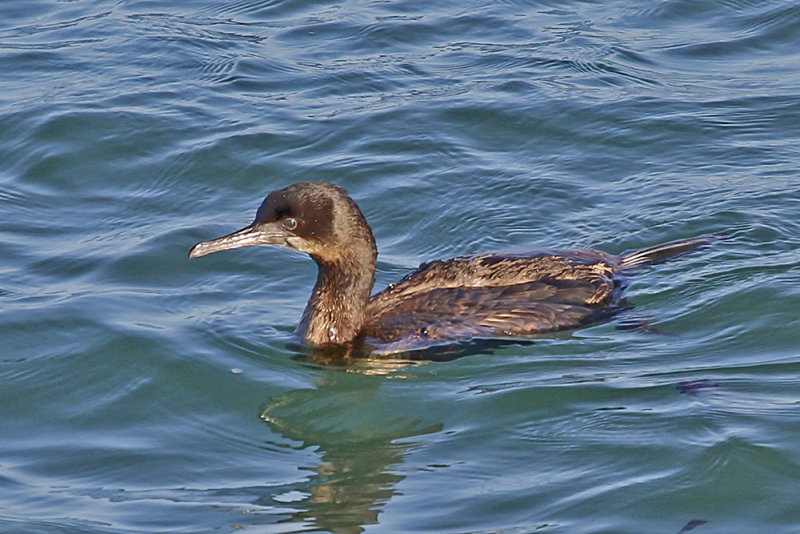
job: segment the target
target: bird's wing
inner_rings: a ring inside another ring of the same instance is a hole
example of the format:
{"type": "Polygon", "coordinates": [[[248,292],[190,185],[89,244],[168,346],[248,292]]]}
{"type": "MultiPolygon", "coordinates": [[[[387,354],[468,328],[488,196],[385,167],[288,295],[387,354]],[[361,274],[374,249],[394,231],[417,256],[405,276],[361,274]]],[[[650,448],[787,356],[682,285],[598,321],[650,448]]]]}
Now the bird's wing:
{"type": "Polygon", "coordinates": [[[377,306],[367,308],[368,319],[362,332],[380,343],[397,343],[415,346],[482,337],[488,338],[512,336],[528,337],[542,333],[575,328],[610,313],[611,308],[607,305],[614,285],[611,280],[596,279],[591,281],[581,280],[543,280],[510,286],[494,287],[440,288],[410,295],[385,308],[377,306]],[[597,304],[598,293],[608,292],[608,298],[597,304]]]}
{"type": "Polygon", "coordinates": [[[377,308],[392,307],[399,300],[438,289],[479,288],[496,288],[517,286],[534,282],[552,282],[558,280],[582,281],[596,285],[613,278],[619,259],[594,250],[572,250],[568,251],[542,251],[521,255],[498,254],[494,253],[475,256],[465,256],[425,263],[401,280],[372,297],[370,304],[377,308]]]}

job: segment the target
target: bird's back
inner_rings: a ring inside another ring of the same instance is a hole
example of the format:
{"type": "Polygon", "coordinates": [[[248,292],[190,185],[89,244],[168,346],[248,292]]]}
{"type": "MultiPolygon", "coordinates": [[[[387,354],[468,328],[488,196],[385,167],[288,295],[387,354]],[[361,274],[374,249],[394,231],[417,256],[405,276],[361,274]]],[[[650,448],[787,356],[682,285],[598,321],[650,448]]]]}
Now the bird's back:
{"type": "Polygon", "coordinates": [[[614,308],[614,294],[619,285],[616,277],[621,259],[595,250],[571,250],[567,251],[544,251],[523,255],[491,254],[461,257],[427,263],[400,281],[372,297],[368,303],[366,313],[367,321],[361,333],[393,352],[433,344],[440,340],[452,341],[481,337],[533,336],[542,333],[575,328],[609,314],[614,308]]]}

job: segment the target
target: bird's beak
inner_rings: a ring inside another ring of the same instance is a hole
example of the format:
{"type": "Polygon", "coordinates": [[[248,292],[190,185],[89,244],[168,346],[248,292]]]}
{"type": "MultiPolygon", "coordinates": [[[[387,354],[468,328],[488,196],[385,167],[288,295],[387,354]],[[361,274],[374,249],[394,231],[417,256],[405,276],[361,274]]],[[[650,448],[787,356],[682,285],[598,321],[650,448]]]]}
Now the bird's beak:
{"type": "Polygon", "coordinates": [[[222,237],[215,239],[198,243],[189,251],[189,258],[195,258],[221,251],[249,246],[264,245],[287,246],[287,232],[276,222],[271,223],[257,223],[222,237]]]}

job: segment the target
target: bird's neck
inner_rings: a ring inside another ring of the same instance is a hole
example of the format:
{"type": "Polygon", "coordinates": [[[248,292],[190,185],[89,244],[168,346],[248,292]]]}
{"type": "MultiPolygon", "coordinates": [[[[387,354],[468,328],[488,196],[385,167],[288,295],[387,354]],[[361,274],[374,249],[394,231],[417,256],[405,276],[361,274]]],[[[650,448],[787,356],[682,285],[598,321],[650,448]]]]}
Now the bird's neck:
{"type": "Polygon", "coordinates": [[[375,266],[376,254],[373,250],[357,254],[350,252],[332,261],[323,261],[315,258],[319,269],[317,280],[296,333],[308,344],[316,346],[334,344],[339,345],[349,343],[357,336],[365,321],[365,310],[375,278],[375,266]]]}

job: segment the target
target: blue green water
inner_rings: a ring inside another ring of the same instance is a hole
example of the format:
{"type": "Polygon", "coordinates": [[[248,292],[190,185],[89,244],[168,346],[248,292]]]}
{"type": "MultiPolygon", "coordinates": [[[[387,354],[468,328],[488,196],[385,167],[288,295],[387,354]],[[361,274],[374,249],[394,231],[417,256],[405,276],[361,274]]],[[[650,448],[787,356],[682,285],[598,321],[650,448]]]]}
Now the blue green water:
{"type": "Polygon", "coordinates": [[[741,0],[564,2],[270,1],[83,1],[3,0],[0,14],[0,533],[301,532],[709,533],[800,532],[800,5],[794,2],[741,0]],[[295,347],[291,337],[315,278],[314,262],[283,250],[247,249],[189,261],[185,255],[194,243],[245,226],[266,193],[300,180],[326,180],[347,187],[373,226],[380,249],[377,287],[397,280],[425,260],[484,251],[552,247],[595,247],[613,254],[700,234],[725,233],[730,238],[710,249],[640,273],[627,288],[634,318],[654,325],[650,331],[620,329],[624,319],[443,362],[318,362],[295,347]]]}

